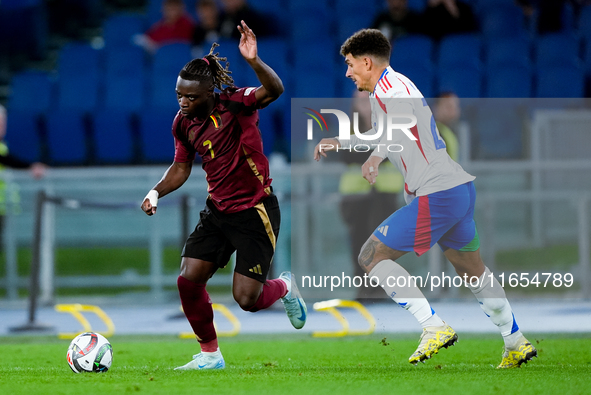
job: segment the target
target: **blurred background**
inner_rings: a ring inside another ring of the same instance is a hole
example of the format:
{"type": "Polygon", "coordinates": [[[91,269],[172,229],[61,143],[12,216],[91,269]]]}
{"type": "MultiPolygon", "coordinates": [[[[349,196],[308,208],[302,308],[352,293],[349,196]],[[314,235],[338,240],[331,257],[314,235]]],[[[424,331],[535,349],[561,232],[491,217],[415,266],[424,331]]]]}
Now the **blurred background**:
{"type": "MultiPolygon", "coordinates": [[[[221,45],[215,50],[228,57],[236,86],[258,85],[256,77],[239,55],[236,25],[243,18],[257,34],[260,55],[281,77],[287,90],[279,100],[261,112],[260,127],[276,190],[282,203],[283,221],[275,264],[277,273],[297,261],[310,273],[355,271],[352,261],[358,251],[343,208],[349,196],[364,196],[372,192],[343,182],[350,166],[361,159],[334,160],[315,168],[300,120],[304,107],[322,108],[296,98],[354,98],[354,85],[344,77],[345,66],[338,50],[344,39],[365,26],[379,28],[393,41],[391,66],[414,81],[426,98],[455,97],[458,115],[448,121],[457,160],[477,178],[479,227],[486,261],[495,269],[516,272],[526,261],[528,270],[575,273],[587,283],[558,290],[569,296],[588,295],[590,161],[586,147],[590,146],[588,97],[591,92],[591,5],[584,1],[504,0],[276,0],[0,0],[0,102],[6,109],[5,147],[24,164],[42,163],[49,166],[43,175],[7,168],[2,171],[3,248],[0,257],[0,300],[16,301],[27,294],[29,266],[32,259],[37,192],[67,199],[48,202],[43,212],[40,241],[42,302],[51,303],[55,298],[94,294],[119,295],[150,293],[157,300],[174,300],[181,244],[189,228],[195,225],[206,194],[206,184],[198,165],[184,189],[162,201],[158,216],[149,219],[139,211],[139,202],[172,161],[174,149],[169,127],[178,107],[173,90],[177,74],[185,63],[208,52],[213,41],[221,45]]],[[[418,271],[447,267],[435,253],[416,265],[418,271]]],[[[230,270],[225,270],[212,285],[228,290],[230,270]]],[[[397,194],[396,189],[378,192],[397,194]]]]}

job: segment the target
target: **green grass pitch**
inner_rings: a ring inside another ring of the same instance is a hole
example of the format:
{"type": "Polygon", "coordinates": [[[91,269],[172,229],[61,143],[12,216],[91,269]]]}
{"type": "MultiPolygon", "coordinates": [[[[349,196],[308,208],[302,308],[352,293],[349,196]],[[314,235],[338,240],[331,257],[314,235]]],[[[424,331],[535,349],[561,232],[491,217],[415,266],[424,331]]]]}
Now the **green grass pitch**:
{"type": "Polygon", "coordinates": [[[69,341],[46,337],[0,337],[0,394],[122,394],[129,393],[152,394],[365,394],[557,394],[588,394],[591,383],[591,335],[534,335],[529,338],[538,347],[539,357],[521,368],[503,371],[494,369],[501,359],[502,341],[497,335],[462,335],[457,345],[443,350],[427,363],[413,366],[406,361],[417,345],[418,335],[376,335],[335,339],[314,339],[307,335],[287,335],[241,336],[219,340],[228,367],[222,371],[197,371],[177,372],[172,369],[187,362],[198,349],[194,341],[177,339],[171,336],[114,336],[110,339],[114,350],[114,361],[110,370],[102,374],[74,374],[68,367],[65,356],[69,341]]]}

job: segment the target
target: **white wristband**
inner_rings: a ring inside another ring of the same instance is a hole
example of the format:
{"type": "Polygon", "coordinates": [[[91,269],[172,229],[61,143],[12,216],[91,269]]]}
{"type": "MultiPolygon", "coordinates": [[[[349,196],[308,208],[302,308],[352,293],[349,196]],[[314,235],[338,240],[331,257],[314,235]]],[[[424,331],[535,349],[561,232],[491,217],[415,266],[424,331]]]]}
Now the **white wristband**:
{"type": "Polygon", "coordinates": [[[144,199],[144,200],[148,199],[153,207],[157,207],[158,200],[159,194],[156,190],[152,189],[154,190],[150,190],[144,199]]]}

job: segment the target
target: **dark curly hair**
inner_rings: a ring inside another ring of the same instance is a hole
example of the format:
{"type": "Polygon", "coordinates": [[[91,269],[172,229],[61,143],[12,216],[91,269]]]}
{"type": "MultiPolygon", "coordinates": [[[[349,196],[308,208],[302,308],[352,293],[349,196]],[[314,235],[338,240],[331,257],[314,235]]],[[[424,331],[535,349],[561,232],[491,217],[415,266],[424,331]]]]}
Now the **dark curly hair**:
{"type": "Polygon", "coordinates": [[[187,63],[180,72],[179,76],[185,80],[209,82],[216,88],[223,91],[223,85],[234,87],[234,82],[229,69],[229,64],[226,57],[220,57],[218,53],[213,53],[214,49],[220,45],[214,42],[209,52],[205,57],[194,59],[187,63]],[[221,66],[221,62],[225,62],[225,67],[221,66]]]}
{"type": "Polygon", "coordinates": [[[378,29],[363,29],[358,31],[351,36],[342,44],[340,52],[343,57],[350,53],[354,57],[366,55],[374,56],[374,57],[387,63],[389,62],[391,50],[391,46],[389,41],[378,29]]]}

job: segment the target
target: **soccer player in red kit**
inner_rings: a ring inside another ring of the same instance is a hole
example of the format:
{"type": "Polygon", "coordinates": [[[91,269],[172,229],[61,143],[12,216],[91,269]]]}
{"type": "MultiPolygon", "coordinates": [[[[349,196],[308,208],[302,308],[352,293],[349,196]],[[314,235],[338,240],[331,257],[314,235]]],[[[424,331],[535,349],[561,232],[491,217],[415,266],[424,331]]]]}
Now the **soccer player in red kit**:
{"type": "Polygon", "coordinates": [[[226,366],[219,348],[213,322],[213,312],[210,298],[204,286],[217,269],[225,266],[233,252],[238,251],[232,289],[234,298],[243,310],[253,312],[267,308],[281,298],[292,325],[298,330],[304,326],[307,313],[306,306],[295,284],[295,279],[290,272],[283,272],[278,279],[267,280],[280,224],[280,212],[277,199],[272,192],[268,161],[263,152],[262,140],[258,125],[258,110],[277,99],[284,90],[282,82],[275,72],[258,57],[256,37],[243,20],[238,28],[241,34],[239,48],[242,55],[255,72],[262,86],[257,87],[236,88],[230,75],[227,63],[223,68],[219,62],[227,60],[213,53],[216,43],[204,58],[191,60],[180,72],[175,86],[180,109],[173,122],[172,131],[175,141],[175,155],[173,163],[143,201],[141,209],[149,215],[156,213],[158,199],[180,187],[189,178],[195,154],[201,157],[206,175],[209,195],[195,231],[188,237],[182,253],[181,272],[177,282],[183,309],[201,347],[201,353],[195,355],[192,361],[175,369],[184,370],[220,369],[226,366]]]}

